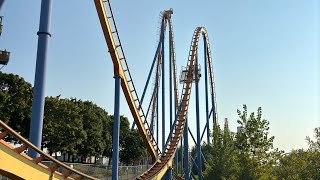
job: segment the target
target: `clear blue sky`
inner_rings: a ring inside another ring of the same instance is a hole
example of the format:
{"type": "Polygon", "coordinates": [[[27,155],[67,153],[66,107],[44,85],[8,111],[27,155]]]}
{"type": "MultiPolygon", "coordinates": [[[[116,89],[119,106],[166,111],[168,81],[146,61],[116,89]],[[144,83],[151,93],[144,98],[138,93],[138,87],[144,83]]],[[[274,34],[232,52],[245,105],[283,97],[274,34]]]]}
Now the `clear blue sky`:
{"type": "MultiPolygon", "coordinates": [[[[156,46],[159,12],[170,8],[174,9],[173,19],[178,71],[186,64],[192,33],[197,26],[205,26],[208,31],[212,50],[218,106],[219,121],[222,125],[225,117],[229,118],[230,129],[235,131],[237,126],[237,117],[236,110],[242,108],[242,104],[247,104],[250,111],[255,111],[260,105],[263,109],[264,118],[270,121],[270,133],[275,136],[275,147],[288,151],[293,148],[299,148],[306,147],[305,136],[313,134],[313,128],[320,125],[319,41],[319,10],[320,3],[316,0],[272,0],[268,1],[248,0],[237,0],[219,1],[215,0],[183,1],[162,0],[152,1],[147,0],[135,1],[111,1],[120,34],[136,87],[141,94],[156,46]]],[[[94,5],[92,0],[81,1],[75,0],[53,1],[53,5],[48,62],[46,92],[47,96],[75,97],[92,101],[106,109],[109,113],[113,115],[113,91],[114,87],[112,63],[108,52],[94,5]]],[[[3,31],[0,41],[0,49],[7,49],[12,52],[10,62],[2,71],[17,74],[23,77],[29,82],[33,83],[34,77],[37,42],[37,32],[39,24],[40,6],[40,1],[29,1],[7,0],[1,10],[0,14],[4,16],[3,31]]],[[[132,119],[124,98],[122,95],[121,113],[132,119]]],[[[195,116],[194,100],[190,109],[190,118],[195,116]]],[[[195,121],[190,123],[195,134],[195,121]]],[[[200,106],[204,109],[204,99],[200,106]]]]}

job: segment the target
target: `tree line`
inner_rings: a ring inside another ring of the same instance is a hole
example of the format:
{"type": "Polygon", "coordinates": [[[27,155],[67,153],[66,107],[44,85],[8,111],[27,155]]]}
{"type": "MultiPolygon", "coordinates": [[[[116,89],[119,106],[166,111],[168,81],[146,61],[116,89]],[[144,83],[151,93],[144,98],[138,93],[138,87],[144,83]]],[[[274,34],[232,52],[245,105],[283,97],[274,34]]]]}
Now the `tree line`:
{"type": "MultiPolygon", "coordinates": [[[[262,109],[258,108],[257,112],[248,114],[247,106],[245,104],[242,110],[237,111],[239,118],[238,122],[239,126],[239,132],[230,132],[227,121],[222,129],[218,123],[214,124],[211,144],[202,144],[202,152],[206,160],[203,166],[204,174],[204,179],[212,180],[237,179],[253,180],[256,179],[319,179],[320,175],[320,127],[315,129],[315,133],[314,138],[307,137],[306,140],[309,146],[307,149],[302,149],[292,150],[290,154],[273,147],[273,142],[275,137],[270,135],[269,130],[269,121],[262,118],[262,109]]],[[[74,98],[63,98],[58,96],[54,97],[46,97],[44,119],[42,148],[47,150],[52,156],[58,153],[67,154],[66,161],[72,161],[76,157],[81,161],[91,156],[100,157],[112,157],[113,116],[108,114],[104,109],[89,101],[85,101],[74,98]]],[[[6,123],[24,137],[28,137],[29,133],[29,126],[31,117],[32,85],[17,75],[11,74],[7,74],[0,72],[0,119],[6,123]]],[[[120,160],[127,164],[131,163],[140,159],[147,154],[145,146],[137,131],[130,129],[130,125],[126,117],[120,116],[120,160]]],[[[197,174],[197,169],[193,165],[192,173],[197,174]]],[[[13,139],[6,139],[12,142],[17,142],[13,139]]],[[[194,147],[191,154],[195,154],[194,147]]],[[[182,160],[181,153],[178,159],[182,160]]]]}
{"type": "Polygon", "coordinates": [[[230,131],[227,122],[222,129],[218,124],[215,124],[212,135],[213,139],[212,143],[208,145],[203,145],[206,150],[203,152],[206,159],[204,175],[204,179],[213,180],[236,179],[254,180],[257,179],[266,179],[270,180],[275,179],[288,179],[292,180],[309,179],[320,179],[320,127],[315,129],[314,141],[309,137],[305,138],[310,148],[293,150],[289,153],[285,153],[277,148],[273,147],[274,136],[270,136],[269,131],[269,122],[262,118],[262,112],[261,108],[258,108],[257,113],[248,114],[247,107],[245,104],[242,111],[238,110],[239,119],[238,123],[240,127],[238,132],[235,133],[230,131]]]}
{"type": "MultiPolygon", "coordinates": [[[[84,162],[87,157],[107,157],[111,160],[112,154],[113,116],[108,114],[104,109],[89,101],[85,101],[74,98],[63,98],[57,96],[55,97],[45,97],[45,103],[42,148],[47,150],[50,155],[57,156],[58,153],[63,155],[65,161],[79,161],[84,162]]],[[[12,128],[23,136],[28,138],[31,117],[32,95],[33,97],[32,85],[17,75],[11,74],[7,74],[0,72],[0,119],[6,123],[12,128]]],[[[146,148],[137,130],[131,130],[129,121],[125,116],[120,116],[120,159],[122,163],[129,164],[139,160],[147,154],[146,148]]],[[[9,141],[17,143],[15,139],[9,137],[9,141]]]]}

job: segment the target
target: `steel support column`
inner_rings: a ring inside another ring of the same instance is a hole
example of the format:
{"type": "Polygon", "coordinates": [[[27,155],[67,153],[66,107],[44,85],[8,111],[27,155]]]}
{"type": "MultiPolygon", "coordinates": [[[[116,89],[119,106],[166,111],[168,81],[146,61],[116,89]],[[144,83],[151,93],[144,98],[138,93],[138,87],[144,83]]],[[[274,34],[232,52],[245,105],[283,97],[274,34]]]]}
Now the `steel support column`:
{"type": "Polygon", "coordinates": [[[112,180],[118,180],[118,171],[119,163],[118,165],[119,159],[119,143],[120,125],[120,91],[121,77],[119,76],[115,76],[115,90],[114,109],[114,115],[113,134],[113,144],[112,149],[113,147],[112,158],[112,180]]]}
{"type": "Polygon", "coordinates": [[[162,152],[166,151],[165,150],[165,63],[164,46],[165,24],[165,19],[163,19],[163,28],[162,33],[163,33],[161,38],[162,44],[162,50],[161,54],[162,58],[161,57],[162,68],[161,66],[162,72],[162,105],[162,152]]]}
{"type": "Polygon", "coordinates": [[[208,95],[208,75],[207,70],[208,72],[207,67],[207,46],[206,37],[203,37],[204,43],[204,61],[205,77],[205,92],[206,114],[206,122],[207,138],[207,142],[209,145],[210,141],[210,137],[209,120],[209,112],[208,95]]]}
{"type": "Polygon", "coordinates": [[[2,5],[3,5],[5,0],[0,0],[0,11],[2,7],[2,5]]]}
{"type": "MultiPolygon", "coordinates": [[[[51,35],[49,32],[50,28],[51,12],[51,0],[42,0],[41,5],[40,21],[38,34],[38,46],[36,64],[35,79],[34,84],[33,95],[34,93],[32,104],[32,115],[30,125],[30,130],[29,141],[31,142],[39,148],[41,148],[42,136],[43,122],[43,118],[45,99],[45,87],[46,73],[47,55],[47,51],[49,42],[49,38],[51,35]]],[[[40,156],[35,150],[29,149],[28,155],[33,158],[40,156]]]]}
{"type": "Polygon", "coordinates": [[[172,174],[172,168],[168,168],[168,169],[165,176],[167,180],[172,180],[173,179],[172,174]]]}
{"type": "MultiPolygon", "coordinates": [[[[157,103],[156,108],[156,134],[158,146],[159,144],[159,86],[157,85],[156,100],[156,105],[157,103]]],[[[157,71],[159,71],[158,66],[157,67],[157,71]]],[[[159,81],[160,80],[157,80],[157,84],[159,81]]],[[[157,76],[156,78],[158,78],[157,76]]]]}
{"type": "Polygon", "coordinates": [[[172,130],[173,114],[172,109],[173,105],[172,98],[173,100],[172,95],[172,34],[170,30],[169,35],[169,87],[170,91],[169,89],[170,96],[169,94],[170,102],[170,131],[172,130]]]}
{"type": "Polygon", "coordinates": [[[195,64],[195,81],[196,99],[196,119],[197,137],[197,142],[196,146],[198,159],[198,180],[201,180],[202,173],[201,156],[201,148],[200,127],[200,120],[199,103],[199,82],[198,73],[199,75],[198,68],[198,57],[196,57],[195,64]]]}
{"type": "Polygon", "coordinates": [[[184,168],[184,174],[185,180],[189,180],[189,161],[188,146],[189,148],[188,143],[188,119],[186,119],[185,122],[184,132],[182,133],[184,133],[183,137],[184,141],[184,162],[183,160],[184,168]]]}

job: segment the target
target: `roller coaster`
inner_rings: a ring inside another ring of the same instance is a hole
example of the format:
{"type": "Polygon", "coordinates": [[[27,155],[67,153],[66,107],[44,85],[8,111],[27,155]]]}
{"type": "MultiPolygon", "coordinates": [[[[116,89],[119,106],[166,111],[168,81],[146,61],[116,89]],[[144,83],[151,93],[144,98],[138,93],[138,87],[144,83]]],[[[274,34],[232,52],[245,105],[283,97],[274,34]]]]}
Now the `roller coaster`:
{"type": "MultiPolygon", "coordinates": [[[[132,128],[137,128],[140,135],[145,143],[152,165],[149,169],[135,179],[139,180],[146,179],[196,179],[195,175],[192,173],[191,169],[194,165],[198,171],[198,179],[202,179],[202,166],[204,159],[201,149],[201,143],[206,131],[207,142],[210,143],[210,120],[212,117],[212,124],[217,123],[217,117],[214,81],[212,59],[208,35],[205,27],[197,27],[194,32],[192,38],[186,66],[181,71],[179,82],[182,84],[182,91],[179,99],[175,48],[172,21],[173,10],[171,9],[161,12],[160,20],[159,39],[156,50],[141,98],[139,98],[136,88],[134,84],[121,41],[111,7],[110,1],[94,0],[94,2],[104,36],[113,64],[115,83],[115,117],[113,141],[113,179],[118,179],[119,143],[119,129],[116,121],[120,111],[119,102],[120,85],[134,120],[132,128]],[[198,54],[198,49],[201,36],[203,40],[204,52],[204,72],[205,89],[206,119],[206,124],[201,134],[200,128],[199,91],[199,81],[201,76],[198,54]],[[165,46],[166,28],[169,32],[169,62],[169,100],[170,132],[166,138],[165,134],[165,126],[166,120],[165,111],[166,107],[165,70],[165,46]],[[195,84],[197,134],[195,139],[188,125],[188,113],[192,88],[192,84],[195,84]],[[177,149],[180,142],[183,147],[184,154],[183,161],[183,173],[178,173],[174,172],[175,166],[178,166],[178,162],[177,149]],[[143,104],[152,76],[153,78],[153,87],[151,87],[151,97],[147,107],[147,111],[144,111],[143,104]],[[190,134],[196,146],[196,153],[195,157],[190,157],[188,137],[190,134]],[[161,134],[162,147],[159,147],[160,116],[162,121],[162,136],[161,134]],[[160,105],[163,113],[158,113],[160,105]]],[[[0,126],[2,129],[0,136],[0,174],[4,175],[12,179],[97,179],[71,168],[48,155],[35,145],[24,138],[0,120],[0,126]],[[3,139],[11,134],[23,144],[18,147],[13,147],[3,139]],[[40,155],[33,158],[23,153],[28,149],[34,151],[40,155]],[[44,160],[51,161],[52,166],[46,166],[40,162],[44,160]]]]}

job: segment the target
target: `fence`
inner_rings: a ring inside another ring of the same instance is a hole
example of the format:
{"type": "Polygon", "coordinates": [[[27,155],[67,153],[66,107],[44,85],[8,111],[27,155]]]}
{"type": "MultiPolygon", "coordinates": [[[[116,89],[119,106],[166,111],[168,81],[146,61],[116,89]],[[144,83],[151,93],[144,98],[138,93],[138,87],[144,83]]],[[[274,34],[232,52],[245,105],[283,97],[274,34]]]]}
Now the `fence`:
{"type": "MultiPolygon", "coordinates": [[[[104,180],[111,180],[112,178],[112,166],[104,165],[91,164],[71,163],[64,163],[75,169],[81,172],[99,179],[104,180]]],[[[138,166],[119,166],[119,180],[130,180],[140,175],[147,170],[150,165],[149,166],[145,165],[140,165],[138,166]]],[[[50,162],[41,162],[46,165],[50,165],[50,162]]],[[[58,168],[58,171],[62,172],[62,168],[60,171],[58,168]]]]}

